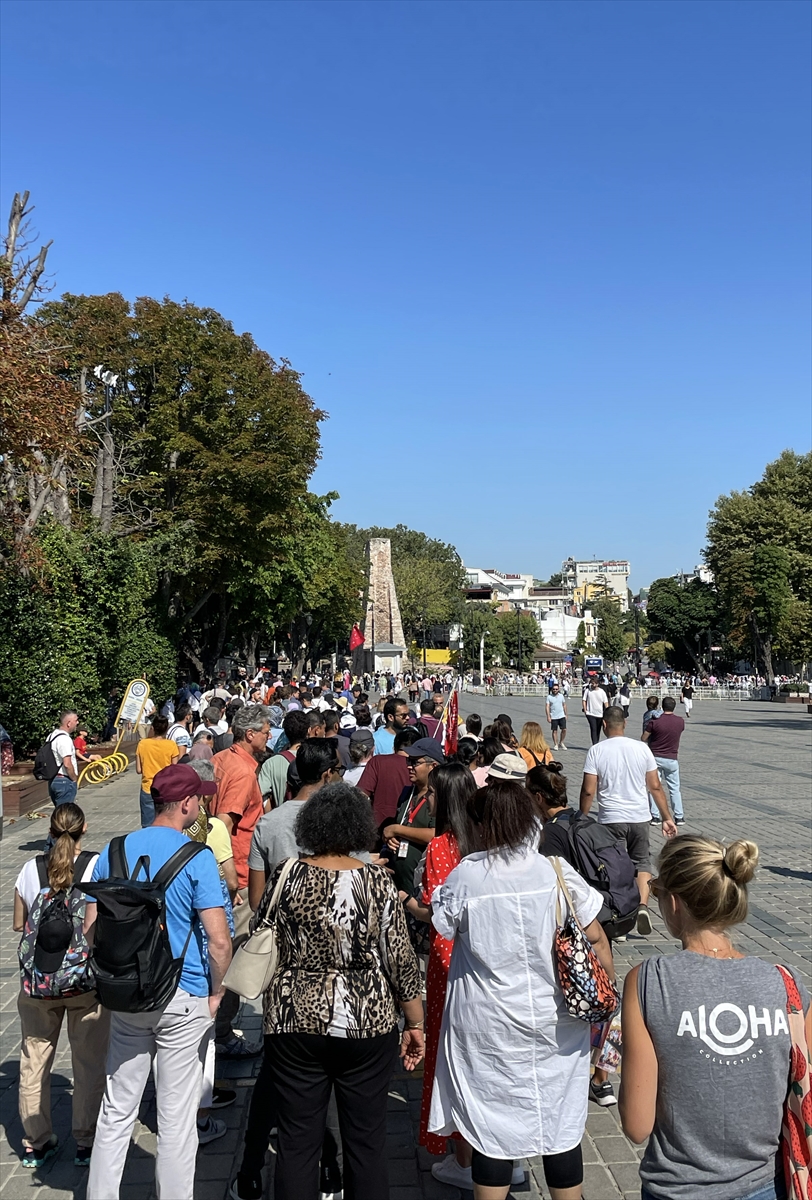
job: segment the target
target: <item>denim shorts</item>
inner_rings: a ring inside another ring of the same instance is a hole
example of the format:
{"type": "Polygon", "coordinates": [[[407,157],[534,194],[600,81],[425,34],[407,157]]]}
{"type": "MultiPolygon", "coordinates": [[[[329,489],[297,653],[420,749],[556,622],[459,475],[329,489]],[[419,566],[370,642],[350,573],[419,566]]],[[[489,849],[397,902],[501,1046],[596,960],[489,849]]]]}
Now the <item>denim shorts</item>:
{"type": "MultiPolygon", "coordinates": [[[[777,1177],[776,1179],[758,1190],[736,1198],[736,1200],[787,1200],[787,1196],[783,1178],[777,1177]]],[[[644,1186],[641,1191],[641,1200],[654,1200],[656,1199],[644,1186]]]]}

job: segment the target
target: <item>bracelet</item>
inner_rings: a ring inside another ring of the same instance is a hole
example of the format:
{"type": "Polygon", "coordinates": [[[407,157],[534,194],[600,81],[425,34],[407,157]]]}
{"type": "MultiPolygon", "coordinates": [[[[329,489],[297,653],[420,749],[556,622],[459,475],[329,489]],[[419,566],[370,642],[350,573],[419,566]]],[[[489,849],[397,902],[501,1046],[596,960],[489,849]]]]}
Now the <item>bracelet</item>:
{"type": "Polygon", "coordinates": [[[422,1030],[424,1027],[424,1021],[423,1020],[413,1023],[406,1023],[404,1029],[404,1033],[408,1030],[418,1029],[422,1030]]]}

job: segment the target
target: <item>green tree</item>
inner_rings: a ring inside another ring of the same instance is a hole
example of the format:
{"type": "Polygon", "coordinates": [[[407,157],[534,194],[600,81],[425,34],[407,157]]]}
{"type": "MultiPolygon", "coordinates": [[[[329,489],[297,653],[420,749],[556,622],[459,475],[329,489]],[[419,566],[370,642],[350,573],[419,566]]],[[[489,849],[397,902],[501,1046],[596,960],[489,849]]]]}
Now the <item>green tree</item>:
{"type": "Polygon", "coordinates": [[[658,640],[650,643],[646,648],[646,655],[651,663],[664,663],[672,665],[673,647],[670,642],[663,640],[658,640]]]}
{"type": "Polygon", "coordinates": [[[502,663],[504,667],[512,666],[518,668],[519,661],[519,631],[521,631],[521,659],[523,672],[532,669],[532,654],[538,647],[541,640],[539,626],[536,619],[531,615],[522,612],[518,618],[516,612],[498,612],[496,616],[503,644],[502,663]]]}
{"type": "Polygon", "coordinates": [[[576,631],[575,648],[582,653],[585,649],[587,644],[586,639],[585,622],[581,620],[576,631]]]}
{"type": "Polygon", "coordinates": [[[603,656],[607,663],[616,663],[625,657],[626,650],[623,630],[620,619],[619,603],[616,599],[602,598],[593,603],[592,610],[597,622],[597,633],[596,646],[598,654],[603,656]]]}
{"type": "Polygon", "coordinates": [[[803,658],[809,654],[809,639],[804,636],[812,603],[812,454],[800,455],[788,449],[766,467],[762,479],[746,490],[720,497],[710,515],[705,559],[714,573],[725,630],[732,647],[742,653],[750,653],[770,681],[774,679],[773,649],[803,658]],[[792,613],[799,619],[797,639],[793,634],[792,613]]]}
{"type": "Polygon", "coordinates": [[[503,627],[497,616],[495,605],[488,603],[479,603],[475,602],[465,605],[461,623],[464,641],[464,655],[466,664],[473,665],[478,669],[480,640],[485,637],[484,652],[483,656],[485,669],[491,669],[495,664],[494,660],[505,661],[505,650],[503,638],[503,627]]]}
{"type": "Polygon", "coordinates": [[[650,635],[654,638],[669,641],[673,647],[671,662],[676,666],[702,668],[701,650],[709,644],[708,633],[718,625],[719,619],[717,594],[714,586],[695,579],[683,586],[674,578],[666,577],[654,581],[649,591],[647,606],[647,622],[650,635]]]}

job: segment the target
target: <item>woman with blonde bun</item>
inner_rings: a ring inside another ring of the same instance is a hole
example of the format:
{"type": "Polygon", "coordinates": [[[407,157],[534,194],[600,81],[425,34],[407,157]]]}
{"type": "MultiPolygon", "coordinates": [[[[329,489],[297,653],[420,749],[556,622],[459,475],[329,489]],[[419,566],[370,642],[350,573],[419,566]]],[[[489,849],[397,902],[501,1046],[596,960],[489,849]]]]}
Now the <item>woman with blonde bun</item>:
{"type": "Polygon", "coordinates": [[[787,1016],[787,996],[791,989],[805,1014],[807,1044],[812,1038],[809,993],[792,967],[787,984],[776,965],[736,951],[728,931],[748,917],[747,887],[758,865],[758,846],[740,839],[727,846],[699,835],[680,835],[664,847],[651,889],[669,932],[682,942],[683,953],[653,956],[631,970],[625,980],[622,1014],[624,1051],[619,1107],[624,1132],[638,1144],[650,1138],[640,1168],[643,1200],[782,1200],[786,1195],[779,1151],[783,1105],[788,1093],[791,1047],[787,1016]]]}

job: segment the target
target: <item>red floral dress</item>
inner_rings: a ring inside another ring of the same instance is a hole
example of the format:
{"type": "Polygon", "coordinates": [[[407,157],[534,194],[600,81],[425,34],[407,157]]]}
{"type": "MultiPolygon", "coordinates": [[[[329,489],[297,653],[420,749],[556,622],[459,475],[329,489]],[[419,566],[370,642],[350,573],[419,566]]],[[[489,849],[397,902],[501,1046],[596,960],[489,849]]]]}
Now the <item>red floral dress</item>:
{"type": "MultiPolygon", "coordinates": [[[[442,937],[430,926],[430,948],[427,968],[426,991],[425,1052],[419,1140],[429,1153],[437,1155],[444,1154],[447,1149],[447,1138],[427,1131],[435,1069],[453,942],[442,937]]],[[[432,838],[427,850],[423,876],[421,902],[428,906],[433,892],[448,876],[460,861],[459,849],[453,833],[447,832],[432,838]]]]}

